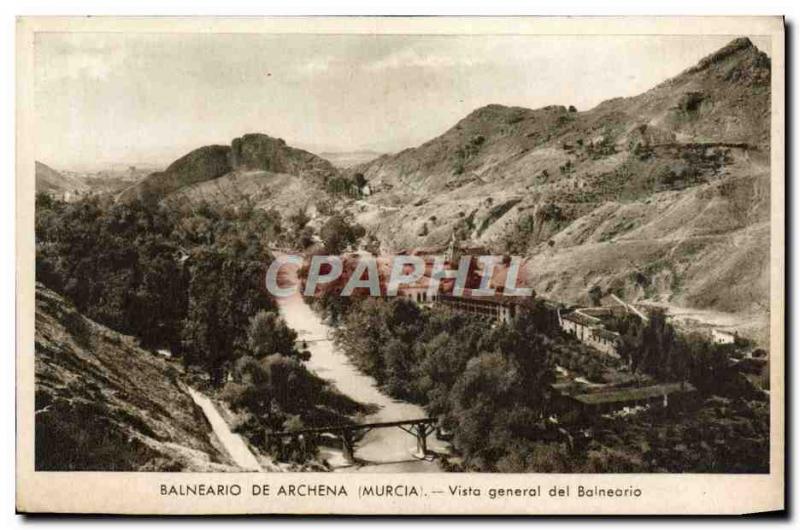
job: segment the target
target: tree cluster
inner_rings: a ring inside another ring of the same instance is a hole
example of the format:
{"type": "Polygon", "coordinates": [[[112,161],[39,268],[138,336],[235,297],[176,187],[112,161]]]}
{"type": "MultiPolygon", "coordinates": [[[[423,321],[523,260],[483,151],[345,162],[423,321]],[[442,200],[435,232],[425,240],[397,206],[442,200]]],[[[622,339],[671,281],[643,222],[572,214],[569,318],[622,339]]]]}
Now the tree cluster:
{"type": "MultiPolygon", "coordinates": [[[[261,446],[265,429],[282,429],[310,422],[341,423],[345,415],[361,410],[361,406],[337,392],[303,366],[310,353],[298,345],[296,333],[279,317],[275,301],[264,287],[264,275],[272,259],[266,244],[285,235],[276,212],[257,210],[245,204],[235,209],[221,209],[202,204],[191,209],[173,209],[143,202],[119,203],[95,197],[67,204],[41,194],[37,199],[36,220],[36,279],[71,299],[81,313],[120,332],[136,336],[148,348],[167,348],[188,367],[202,369],[213,389],[225,386],[222,394],[243,417],[241,430],[261,446]]],[[[307,219],[291,218],[292,225],[305,226],[307,219]]]]}
{"type": "Polygon", "coordinates": [[[704,394],[755,399],[763,399],[762,395],[742,374],[739,366],[731,361],[742,344],[716,344],[699,333],[681,334],[671,325],[662,311],[653,311],[646,323],[633,314],[615,319],[609,326],[621,334],[619,350],[622,358],[628,362],[633,371],[648,375],[660,381],[689,381],[704,394]]]}
{"type": "Polygon", "coordinates": [[[337,341],[363,371],[373,376],[384,389],[393,396],[425,405],[429,413],[440,418],[442,428],[454,431],[455,443],[464,456],[466,468],[484,471],[507,469],[513,465],[527,465],[514,460],[515,451],[521,446],[530,446],[541,433],[547,404],[549,384],[554,380],[552,360],[549,353],[554,324],[547,310],[540,303],[533,303],[513,325],[494,326],[489,322],[443,309],[427,311],[404,299],[387,300],[368,298],[352,304],[336,333],[337,341]]]}

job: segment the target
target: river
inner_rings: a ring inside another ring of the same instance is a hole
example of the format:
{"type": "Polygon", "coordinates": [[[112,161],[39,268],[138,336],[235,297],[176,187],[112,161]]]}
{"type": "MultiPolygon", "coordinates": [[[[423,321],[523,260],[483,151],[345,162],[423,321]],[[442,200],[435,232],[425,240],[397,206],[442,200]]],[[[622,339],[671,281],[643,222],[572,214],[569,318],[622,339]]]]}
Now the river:
{"type": "MultiPolygon", "coordinates": [[[[305,301],[298,292],[291,296],[278,299],[281,314],[287,324],[297,332],[299,339],[306,340],[311,357],[307,364],[308,368],[321,377],[329,381],[341,392],[359,402],[376,405],[379,410],[363,418],[364,423],[392,421],[427,417],[425,410],[419,406],[394,399],[380,391],[374,379],[360,372],[331,339],[333,331],[305,301]]],[[[352,466],[347,465],[340,451],[326,448],[321,449],[321,455],[337,470],[375,472],[440,472],[438,461],[428,459],[423,460],[416,457],[416,438],[396,427],[371,430],[356,445],[355,456],[358,463],[352,466]]],[[[280,281],[282,286],[296,282],[296,272],[293,265],[284,265],[280,281]]],[[[438,453],[447,452],[447,443],[438,441],[433,433],[428,438],[428,449],[438,453]]]]}

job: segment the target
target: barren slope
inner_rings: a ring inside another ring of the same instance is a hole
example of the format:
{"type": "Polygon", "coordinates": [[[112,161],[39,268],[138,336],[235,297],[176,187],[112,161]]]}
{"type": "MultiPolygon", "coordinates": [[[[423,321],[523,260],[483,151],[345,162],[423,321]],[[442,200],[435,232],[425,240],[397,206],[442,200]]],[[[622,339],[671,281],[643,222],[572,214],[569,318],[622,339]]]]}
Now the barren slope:
{"type": "Polygon", "coordinates": [[[137,347],[131,338],[117,333],[80,315],[69,302],[43,286],[37,284],[36,297],[35,348],[36,398],[36,470],[195,471],[238,471],[218,448],[205,418],[177,379],[177,369],[167,361],[137,347]]]}
{"type": "Polygon", "coordinates": [[[336,168],[329,162],[309,152],[288,146],[282,139],[276,139],[264,134],[248,134],[232,141],[231,146],[214,145],[198,148],[172,163],[165,171],[154,173],[120,194],[119,201],[139,199],[159,201],[190,186],[209,182],[234,172],[243,172],[260,171],[264,173],[283,173],[298,176],[316,185],[322,185],[330,178],[339,174],[336,168]]]}
{"type": "Polygon", "coordinates": [[[453,233],[466,242],[529,257],[528,274],[538,292],[567,302],[586,303],[588,289],[595,285],[633,300],[643,300],[744,315],[759,314],[750,328],[754,336],[765,336],[768,301],[770,60],[746,39],[738,39],[679,75],[636,97],[613,99],[583,113],[561,106],[535,110],[491,105],[476,110],[442,135],[416,148],[380,158],[356,168],[365,174],[375,192],[358,218],[391,248],[445,245],[453,233]]]}

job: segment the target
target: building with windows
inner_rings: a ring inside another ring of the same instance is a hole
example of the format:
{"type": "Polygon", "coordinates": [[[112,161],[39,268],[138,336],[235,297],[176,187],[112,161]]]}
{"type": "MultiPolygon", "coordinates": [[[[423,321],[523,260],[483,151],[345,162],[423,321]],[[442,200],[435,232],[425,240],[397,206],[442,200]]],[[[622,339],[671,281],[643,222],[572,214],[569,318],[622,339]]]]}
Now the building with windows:
{"type": "Polygon", "coordinates": [[[565,414],[571,412],[576,413],[580,416],[593,416],[612,413],[621,409],[644,406],[665,408],[686,404],[696,393],[696,388],[687,382],[675,382],[636,387],[606,387],[593,390],[580,389],[568,384],[557,384],[551,385],[554,395],[555,413],[565,414]]]}
{"type": "Polygon", "coordinates": [[[580,310],[564,313],[558,309],[558,318],[561,329],[572,335],[580,341],[608,355],[619,356],[617,351],[620,337],[618,333],[605,329],[600,318],[585,313],[580,310]]]}
{"type": "Polygon", "coordinates": [[[467,296],[465,292],[465,296],[456,296],[449,294],[438,294],[434,296],[433,303],[437,305],[448,307],[454,310],[470,314],[508,324],[512,323],[518,314],[519,300],[512,297],[496,296],[467,296]]]}

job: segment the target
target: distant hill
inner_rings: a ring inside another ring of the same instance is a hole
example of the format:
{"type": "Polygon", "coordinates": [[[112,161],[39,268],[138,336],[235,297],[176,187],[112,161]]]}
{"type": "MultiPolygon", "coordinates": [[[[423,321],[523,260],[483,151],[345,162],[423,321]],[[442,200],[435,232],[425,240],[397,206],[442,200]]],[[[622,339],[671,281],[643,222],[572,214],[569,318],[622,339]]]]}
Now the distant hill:
{"type": "Polygon", "coordinates": [[[751,333],[764,338],[768,305],[769,230],[770,59],[745,38],[737,39],[677,76],[636,97],[611,99],[584,113],[565,105],[534,109],[491,105],[475,110],[443,134],[417,147],[350,168],[364,173],[372,189],[371,208],[357,216],[389,248],[444,245],[454,232],[460,240],[488,246],[496,251],[528,256],[527,270],[539,294],[569,302],[588,303],[588,289],[595,285],[633,300],[646,300],[737,314],[751,333]]]}
{"type": "Polygon", "coordinates": [[[121,201],[138,198],[149,199],[160,199],[186,186],[196,183],[216,178],[230,171],[230,165],[229,161],[230,147],[219,145],[213,145],[199,148],[190,152],[172,163],[162,172],[153,173],[141,181],[123,191],[120,197],[121,201]]]}
{"type": "Polygon", "coordinates": [[[43,192],[60,195],[66,193],[85,192],[88,188],[85,183],[78,179],[66,176],[53,169],[42,162],[35,161],[35,187],[37,193],[43,192]]]}
{"type": "Polygon", "coordinates": [[[38,283],[36,288],[35,343],[36,470],[125,471],[238,471],[216,447],[210,426],[177,379],[176,367],[164,359],[139,348],[131,337],[124,336],[80,315],[70,302],[38,283]]]}
{"type": "Polygon", "coordinates": [[[322,185],[327,179],[337,175],[338,171],[331,163],[309,152],[288,146],[282,139],[277,139],[264,134],[248,134],[233,140],[230,146],[215,145],[202,147],[191,152],[172,163],[162,172],[153,173],[145,179],[124,191],[119,197],[122,201],[137,198],[161,200],[178,191],[183,191],[192,186],[215,180],[223,176],[252,172],[262,172],[265,179],[270,174],[289,174],[303,179],[314,185],[322,185]]]}

